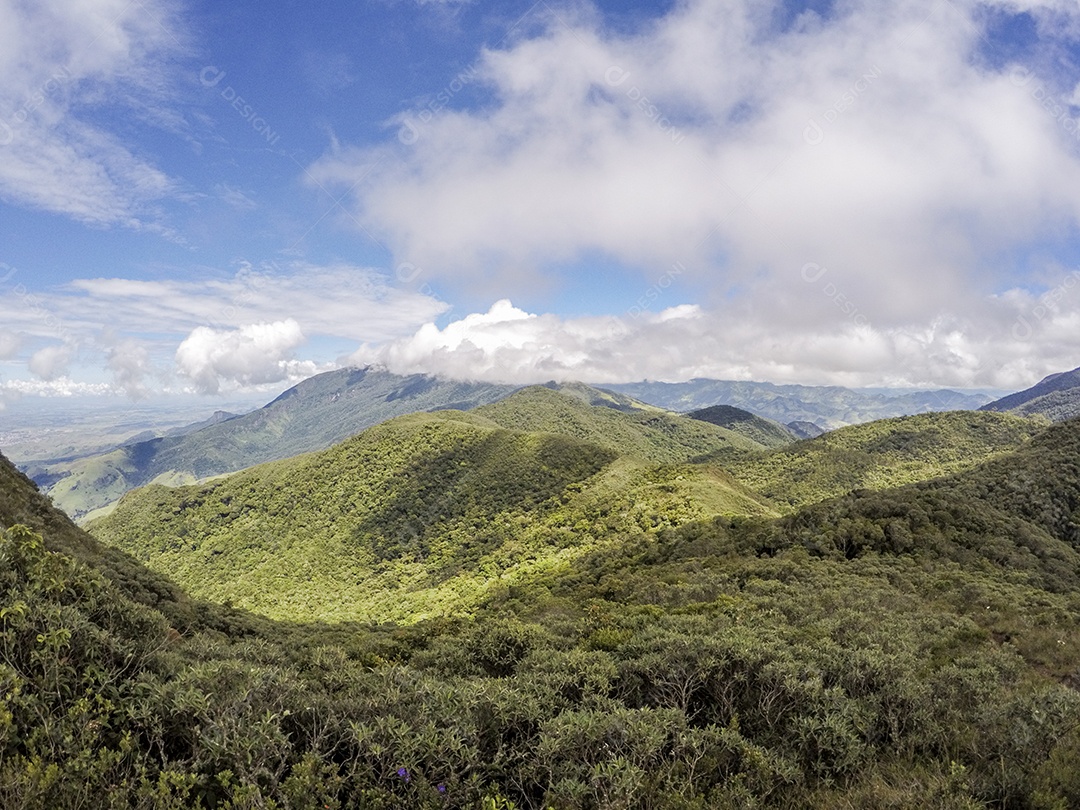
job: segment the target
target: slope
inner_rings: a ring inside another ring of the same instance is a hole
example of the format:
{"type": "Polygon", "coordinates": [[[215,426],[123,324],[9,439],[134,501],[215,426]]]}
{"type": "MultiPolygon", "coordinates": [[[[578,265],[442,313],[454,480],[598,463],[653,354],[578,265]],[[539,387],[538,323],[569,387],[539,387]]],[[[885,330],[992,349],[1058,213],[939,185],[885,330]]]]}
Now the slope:
{"type": "Polygon", "coordinates": [[[622,397],[615,406],[611,403],[615,395],[603,396],[604,392],[575,384],[571,386],[534,386],[520,390],[495,403],[479,408],[474,412],[508,429],[562,434],[612,449],[621,454],[657,462],[683,462],[698,456],[735,449],[749,451],[764,449],[762,445],[740,432],[690,419],[622,397]]]}
{"type": "Polygon", "coordinates": [[[982,410],[1013,413],[1023,416],[1043,416],[1055,422],[1063,421],[1080,416],[1080,367],[1071,371],[1049,375],[1033,387],[1010,395],[983,406],[982,410]]]}
{"type": "Polygon", "coordinates": [[[723,405],[716,405],[685,414],[690,418],[710,423],[742,434],[754,440],[765,447],[774,448],[789,444],[801,438],[789,427],[733,406],[723,405]]]}
{"type": "Polygon", "coordinates": [[[118,499],[124,492],[165,475],[169,481],[192,481],[245,468],[258,463],[322,449],[379,422],[402,414],[446,408],[468,408],[498,400],[515,387],[444,380],[424,375],[403,377],[374,369],[343,369],[321,374],[299,383],[259,410],[182,435],[157,438],[88,457],[32,465],[37,478],[52,483],[48,491],[57,505],[77,518],[118,499]]]}
{"type": "Polygon", "coordinates": [[[1044,428],[1034,422],[1010,415],[960,411],[893,418],[844,428],[764,454],[721,457],[719,461],[739,481],[783,509],[791,509],[859,489],[883,489],[956,472],[977,465],[987,459],[1017,449],[1044,428]]]}
{"type": "Polygon", "coordinates": [[[69,517],[55,508],[47,497],[41,494],[32,482],[0,454],[0,528],[23,525],[45,537],[45,549],[68,556],[96,570],[125,592],[128,597],[163,612],[174,627],[183,628],[192,626],[208,619],[206,608],[190,598],[165,574],[153,572],[119,549],[101,543],[73,523],[69,517]]]}
{"type": "Polygon", "coordinates": [[[827,428],[834,428],[886,418],[927,412],[976,409],[991,398],[984,395],[942,390],[887,395],[878,391],[860,391],[837,386],[778,385],[770,383],[695,379],[682,383],[645,382],[605,385],[608,389],[672,411],[685,412],[723,404],[735,406],[784,424],[796,421],[808,421],[827,428]]]}
{"type": "Polygon", "coordinates": [[[722,471],[648,463],[569,436],[506,430],[484,415],[447,411],[407,416],[386,422],[326,451],[258,466],[203,486],[171,488],[152,486],[126,495],[112,514],[91,523],[91,530],[100,540],[127,550],[155,570],[167,571],[198,597],[226,600],[276,618],[336,620],[347,619],[415,621],[426,616],[469,609],[495,582],[512,581],[580,553],[583,548],[718,513],[767,514],[771,511],[722,471]]]}

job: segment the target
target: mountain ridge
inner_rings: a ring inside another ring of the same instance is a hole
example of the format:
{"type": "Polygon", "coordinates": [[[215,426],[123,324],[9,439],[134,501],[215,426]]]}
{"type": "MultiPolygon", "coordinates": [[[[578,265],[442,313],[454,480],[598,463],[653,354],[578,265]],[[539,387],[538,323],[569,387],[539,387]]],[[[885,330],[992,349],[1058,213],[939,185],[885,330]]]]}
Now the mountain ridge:
{"type": "Polygon", "coordinates": [[[1043,416],[1055,422],[1063,421],[1080,416],[1080,367],[1072,370],[1049,375],[1032,387],[1012,394],[982,406],[981,410],[1004,412],[1011,412],[1024,416],[1043,416]]]}

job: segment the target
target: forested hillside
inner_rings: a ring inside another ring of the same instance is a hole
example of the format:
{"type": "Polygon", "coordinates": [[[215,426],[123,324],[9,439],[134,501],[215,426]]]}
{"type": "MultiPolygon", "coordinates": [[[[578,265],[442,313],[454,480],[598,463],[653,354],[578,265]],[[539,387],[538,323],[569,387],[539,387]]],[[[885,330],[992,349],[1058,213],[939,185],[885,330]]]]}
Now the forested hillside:
{"type": "Polygon", "coordinates": [[[527,808],[908,808],[1058,810],[1080,806],[1080,421],[1046,428],[1005,414],[949,414],[883,422],[770,451],[748,448],[697,463],[660,463],[642,457],[639,432],[598,444],[573,434],[594,427],[589,408],[638,420],[636,411],[586,405],[579,395],[527,392],[500,415],[543,422],[544,432],[509,429],[487,414],[449,411],[394,419],[326,451],[257,467],[200,487],[140,489],[98,529],[100,537],[154,563],[160,574],[86,536],[6,463],[0,465],[0,519],[31,525],[0,535],[0,807],[527,808]],[[772,495],[788,514],[774,518],[766,501],[723,471],[725,462],[762,462],[784,453],[815,453],[831,462],[878,458],[877,478],[857,464],[856,477],[873,484],[822,499],[833,473],[788,500],[772,495]],[[550,395],[575,398],[563,433],[550,395]],[[191,592],[234,604],[200,602],[172,583],[173,575],[191,592]],[[887,468],[915,483],[892,488],[887,468]]]}
{"type": "MultiPolygon", "coordinates": [[[[657,529],[716,514],[770,515],[771,509],[719,469],[654,463],[567,435],[506,430],[480,413],[443,412],[404,417],[382,424],[329,451],[257,467],[202,486],[171,488],[154,486],[128,494],[113,514],[91,524],[96,536],[131,553],[156,570],[168,572],[197,596],[223,600],[279,618],[409,620],[466,610],[492,588],[568,562],[596,544],[609,545],[657,529]]],[[[626,420],[631,428],[639,423],[617,411],[581,405],[581,409],[626,420]]],[[[631,433],[629,446],[637,450],[641,436],[631,433]]],[[[720,435],[720,445],[730,441],[718,428],[703,426],[720,435]]],[[[547,391],[572,406],[578,401],[547,391]]]]}
{"type": "Polygon", "coordinates": [[[988,459],[1020,448],[1043,428],[1045,424],[1010,415],[961,411],[903,417],[842,428],[812,439],[784,446],[767,454],[728,454],[717,458],[736,479],[784,509],[802,506],[860,489],[881,489],[929,479],[967,469],[988,459]]]}

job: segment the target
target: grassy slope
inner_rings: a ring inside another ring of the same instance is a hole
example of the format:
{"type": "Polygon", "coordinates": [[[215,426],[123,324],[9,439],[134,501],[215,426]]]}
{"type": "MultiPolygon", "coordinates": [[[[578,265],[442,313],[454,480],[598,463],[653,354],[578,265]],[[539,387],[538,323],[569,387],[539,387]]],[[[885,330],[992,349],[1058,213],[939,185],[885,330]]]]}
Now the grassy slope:
{"type": "Polygon", "coordinates": [[[507,431],[481,415],[448,411],[393,419],[327,451],[262,465],[200,487],[150,487],[128,494],[113,513],[92,524],[94,535],[133,554],[154,569],[167,571],[199,597],[226,600],[273,617],[300,619],[361,619],[407,621],[469,609],[492,585],[523,578],[593,546],[714,514],[769,514],[755,497],[720,471],[675,465],[654,465],[563,435],[507,431]]]}
{"type": "Polygon", "coordinates": [[[883,489],[954,473],[974,466],[990,458],[1017,449],[1044,428],[1038,423],[1010,415],[985,412],[951,412],[902,417],[838,429],[815,439],[799,442],[764,455],[746,455],[736,458],[725,458],[721,461],[737,480],[783,509],[792,509],[859,489],[883,489]]]}

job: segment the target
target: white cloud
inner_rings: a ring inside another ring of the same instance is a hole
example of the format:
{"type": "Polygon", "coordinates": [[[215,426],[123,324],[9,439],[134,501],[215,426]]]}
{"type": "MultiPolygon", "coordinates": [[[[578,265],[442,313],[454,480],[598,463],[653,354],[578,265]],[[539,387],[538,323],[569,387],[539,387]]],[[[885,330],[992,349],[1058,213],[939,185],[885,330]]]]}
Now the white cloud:
{"type": "Polygon", "coordinates": [[[217,330],[206,327],[198,327],[181,343],[176,353],[176,362],[180,373],[189,378],[200,393],[214,394],[225,388],[244,387],[309,376],[320,370],[315,363],[292,360],[292,351],[306,340],[296,320],[289,320],[248,325],[236,330],[217,330]]]}
{"type": "MultiPolygon", "coordinates": [[[[597,317],[571,319],[526,313],[505,300],[497,301],[486,314],[471,314],[440,329],[430,322],[410,337],[379,345],[364,345],[348,360],[358,364],[378,363],[397,373],[437,373],[452,377],[524,384],[556,379],[604,383],[648,379],[676,381],[698,377],[855,386],[881,385],[1022,388],[1045,376],[1080,364],[1075,342],[1080,329],[1080,280],[1078,271],[1040,299],[1020,290],[986,301],[979,320],[944,315],[925,327],[917,323],[883,328],[849,317],[841,327],[787,331],[751,309],[720,318],[691,304],[619,318],[597,317]],[[1029,350],[1036,340],[1041,350],[1036,354],[1029,350]]],[[[810,294],[829,296],[823,287],[810,294]]]]}
{"type": "Polygon", "coordinates": [[[143,381],[153,370],[149,351],[146,346],[132,339],[124,339],[115,342],[106,350],[106,364],[113,376],[113,389],[122,392],[132,399],[142,399],[151,393],[143,381]]]}
{"type": "Polygon", "coordinates": [[[0,196],[16,204],[57,213],[91,224],[157,228],[152,204],[172,191],[174,182],[145,158],[132,152],[117,135],[103,128],[94,112],[123,98],[129,117],[162,118],[167,61],[182,38],[170,0],[145,0],[134,4],[121,0],[87,0],[75,4],[58,0],[30,3],[0,0],[0,30],[5,31],[5,47],[0,55],[0,115],[0,196]]]}
{"type": "MultiPolygon", "coordinates": [[[[215,335],[237,334],[251,324],[292,322],[308,337],[337,339],[345,347],[361,342],[401,338],[446,311],[449,305],[432,297],[411,270],[398,280],[372,269],[342,264],[321,267],[297,262],[284,269],[276,266],[257,269],[246,263],[236,275],[153,281],[119,278],[78,279],[58,289],[32,291],[22,284],[13,289],[3,313],[5,328],[0,334],[0,349],[20,367],[44,341],[60,338],[78,351],[82,366],[98,365],[111,373],[116,392],[134,396],[144,396],[155,382],[168,383],[178,346],[201,326],[215,335]]],[[[215,366],[194,364],[186,367],[212,391],[215,366]]],[[[286,370],[290,377],[320,368],[315,362],[294,361],[286,370]]],[[[44,369],[45,354],[35,365],[44,369]]],[[[234,379],[226,370],[222,378],[234,379]]]]}
{"type": "Polygon", "coordinates": [[[0,398],[10,397],[9,401],[22,396],[65,397],[78,396],[103,396],[113,393],[111,387],[104,383],[91,383],[75,381],[67,377],[62,377],[48,381],[32,380],[9,380],[0,384],[0,398]]]}
{"type": "Polygon", "coordinates": [[[18,351],[21,343],[19,336],[15,333],[8,329],[0,328],[0,360],[7,360],[13,358],[18,351]]]}
{"type": "MultiPolygon", "coordinates": [[[[369,150],[337,146],[310,168],[316,179],[348,189],[371,167],[354,192],[356,213],[365,227],[385,237],[398,256],[460,286],[509,294],[528,288],[552,266],[598,253],[652,273],[677,261],[687,266],[686,281],[714,291],[711,319],[754,326],[745,338],[814,348],[822,373],[846,373],[829,354],[914,364],[897,373],[910,378],[935,371],[943,380],[1008,376],[997,364],[999,344],[1030,354],[1031,345],[992,337],[995,324],[1009,330],[1016,315],[991,302],[1008,283],[1001,269],[1010,255],[1080,224],[1080,138],[1041,104],[1057,77],[990,70],[973,59],[985,23],[974,0],[859,1],[837,5],[835,18],[805,17],[792,31],[776,31],[772,4],[688,0],[653,26],[633,35],[604,33],[588,16],[554,21],[543,34],[482,55],[478,77],[493,93],[492,103],[473,109],[446,108],[425,121],[411,121],[416,140],[369,150]],[[802,269],[810,262],[829,269],[821,286],[806,283],[802,269]],[[925,346],[938,360],[923,362],[904,346],[925,346]],[[866,323],[887,349],[865,340],[866,323]],[[843,305],[856,309],[863,321],[853,322],[843,305]],[[844,301],[821,293],[827,283],[844,301]]],[[[1074,27],[1080,19],[1080,6],[1057,2],[1001,2],[1002,8],[1035,10],[1042,20],[1074,27]]],[[[492,352],[476,344],[432,348],[432,358],[467,349],[489,359],[492,352]]],[[[790,378],[803,372],[756,360],[749,367],[790,378]]],[[[705,359],[700,365],[745,375],[747,367],[705,359]]],[[[417,340],[395,343],[392,352],[426,348],[417,340]]],[[[1044,356],[1061,359],[1060,347],[1047,346],[1044,356]]],[[[754,355],[757,346],[731,343],[754,355]]]]}
{"type": "MultiPolygon", "coordinates": [[[[206,273],[194,278],[151,281],[122,278],[77,279],[59,290],[27,292],[20,306],[11,310],[7,325],[37,336],[54,336],[59,323],[67,335],[85,342],[94,339],[105,326],[122,333],[186,334],[200,324],[224,329],[260,321],[297,320],[308,335],[330,335],[360,341],[381,340],[400,336],[447,310],[448,305],[425,293],[424,288],[412,289],[375,270],[343,264],[324,266],[296,263],[285,268],[269,267],[258,269],[246,264],[232,278],[206,273]]],[[[408,279],[419,285],[420,279],[408,279]]]]}
{"type": "Polygon", "coordinates": [[[28,363],[28,370],[45,382],[51,382],[66,375],[74,353],[72,347],[66,343],[61,345],[50,345],[36,351],[31,357],[28,363]]]}

